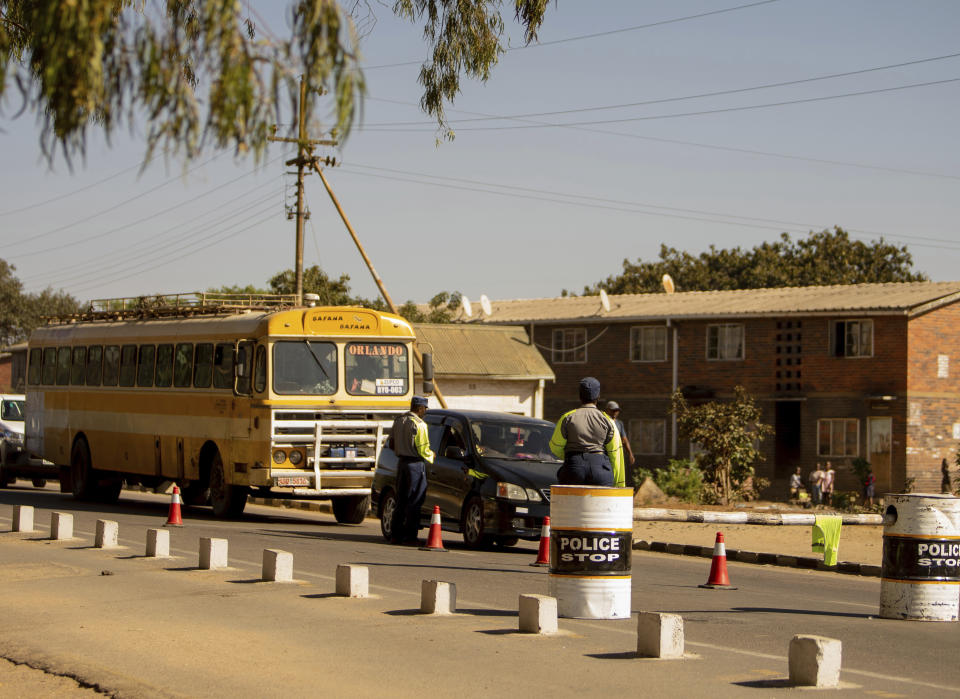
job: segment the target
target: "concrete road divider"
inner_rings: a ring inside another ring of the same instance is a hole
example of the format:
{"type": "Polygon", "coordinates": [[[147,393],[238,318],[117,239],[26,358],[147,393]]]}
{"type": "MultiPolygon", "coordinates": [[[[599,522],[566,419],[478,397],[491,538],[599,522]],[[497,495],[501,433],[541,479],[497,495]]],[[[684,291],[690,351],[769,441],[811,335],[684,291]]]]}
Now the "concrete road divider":
{"type": "Polygon", "coordinates": [[[170,556],[169,531],[164,529],[147,529],[145,556],[150,557],[165,558],[170,556]]]}
{"type": "Polygon", "coordinates": [[[672,614],[640,611],[638,615],[637,632],[637,656],[669,659],[682,658],[684,654],[684,628],[683,619],[680,615],[672,614]]]}
{"type": "Polygon", "coordinates": [[[262,572],[261,579],[266,582],[291,582],[293,579],[293,557],[292,553],[281,550],[273,549],[264,549],[262,559],[262,572]]]}
{"type": "Polygon", "coordinates": [[[199,541],[199,568],[203,570],[208,570],[222,568],[226,568],[228,564],[228,539],[201,537],[199,541]]]}
{"type": "Polygon", "coordinates": [[[73,515],[68,513],[54,512],[51,515],[50,539],[60,541],[65,540],[69,540],[73,538],[73,515]]]}
{"type": "Polygon", "coordinates": [[[420,611],[425,614],[440,615],[446,615],[456,613],[456,587],[454,583],[432,580],[423,580],[421,587],[421,602],[420,611]]]}
{"type": "Polygon", "coordinates": [[[34,509],[32,506],[20,505],[13,505],[12,532],[34,532],[34,509]]]}
{"type": "Polygon", "coordinates": [[[336,595],[355,598],[364,598],[369,596],[369,569],[365,566],[342,564],[337,566],[336,571],[336,595]]]}
{"type": "Polygon", "coordinates": [[[104,520],[97,520],[96,525],[94,548],[100,548],[105,549],[118,547],[118,524],[116,521],[104,520]]]}
{"type": "Polygon", "coordinates": [[[524,633],[545,634],[558,633],[558,606],[556,598],[544,595],[534,594],[520,594],[519,599],[519,631],[524,633]]]}
{"type": "Polygon", "coordinates": [[[821,688],[838,687],[841,667],[841,640],[813,635],[797,635],[792,638],[789,648],[789,679],[791,684],[798,686],[811,686],[821,688]]]}

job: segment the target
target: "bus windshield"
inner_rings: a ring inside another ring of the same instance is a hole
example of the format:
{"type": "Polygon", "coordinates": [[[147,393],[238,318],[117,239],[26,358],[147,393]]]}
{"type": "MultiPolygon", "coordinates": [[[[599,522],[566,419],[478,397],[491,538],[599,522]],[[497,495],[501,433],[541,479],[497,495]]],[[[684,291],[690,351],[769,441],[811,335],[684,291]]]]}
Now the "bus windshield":
{"type": "Polygon", "coordinates": [[[345,358],[345,378],[347,392],[352,395],[378,395],[382,396],[405,395],[408,389],[408,361],[407,346],[401,343],[381,342],[353,342],[346,345],[345,358]]]}
{"type": "Polygon", "coordinates": [[[2,400],[2,408],[0,408],[0,419],[11,421],[24,421],[24,400],[2,400]]]}
{"type": "Polygon", "coordinates": [[[306,340],[278,341],[273,345],[273,391],[279,394],[331,395],[337,391],[337,349],[335,343],[306,340]]]}

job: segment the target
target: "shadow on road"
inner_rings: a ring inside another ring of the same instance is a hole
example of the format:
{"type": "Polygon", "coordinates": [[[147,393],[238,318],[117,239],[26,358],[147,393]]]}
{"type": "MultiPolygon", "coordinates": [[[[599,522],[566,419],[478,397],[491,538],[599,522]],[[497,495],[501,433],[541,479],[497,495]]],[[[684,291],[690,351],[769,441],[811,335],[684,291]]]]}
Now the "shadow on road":
{"type": "Polygon", "coordinates": [[[859,613],[826,611],[818,610],[760,607],[732,607],[727,610],[708,609],[688,610],[674,610],[670,613],[682,615],[704,614],[709,615],[734,614],[740,614],[744,613],[753,614],[759,613],[764,614],[788,614],[814,616],[871,619],[877,615],[859,613]]]}
{"type": "Polygon", "coordinates": [[[379,561],[357,561],[355,564],[382,567],[405,568],[421,568],[433,570],[449,570],[506,573],[530,575],[537,575],[542,576],[543,572],[535,569],[529,570],[521,570],[504,568],[446,565],[439,565],[427,563],[395,563],[379,561]]]}

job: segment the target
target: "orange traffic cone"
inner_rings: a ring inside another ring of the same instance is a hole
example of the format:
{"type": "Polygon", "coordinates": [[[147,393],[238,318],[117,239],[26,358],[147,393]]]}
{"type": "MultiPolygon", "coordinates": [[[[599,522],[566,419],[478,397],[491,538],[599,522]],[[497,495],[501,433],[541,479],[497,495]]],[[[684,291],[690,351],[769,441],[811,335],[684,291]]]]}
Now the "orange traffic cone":
{"type": "Polygon", "coordinates": [[[550,536],[550,517],[545,515],[543,522],[539,547],[537,558],[536,562],[529,564],[532,566],[549,566],[550,536]]]}
{"type": "Polygon", "coordinates": [[[708,581],[698,587],[713,589],[737,589],[731,586],[727,568],[726,556],[724,538],[722,532],[717,532],[716,539],[708,581]]]}
{"type": "Polygon", "coordinates": [[[164,526],[183,526],[183,523],[181,515],[181,504],[182,504],[179,487],[175,484],[173,488],[171,501],[169,509],[168,519],[164,526]]]}
{"type": "Polygon", "coordinates": [[[420,547],[420,550],[435,551],[446,551],[442,544],[441,525],[441,518],[439,506],[435,505],[432,515],[427,545],[420,547]]]}

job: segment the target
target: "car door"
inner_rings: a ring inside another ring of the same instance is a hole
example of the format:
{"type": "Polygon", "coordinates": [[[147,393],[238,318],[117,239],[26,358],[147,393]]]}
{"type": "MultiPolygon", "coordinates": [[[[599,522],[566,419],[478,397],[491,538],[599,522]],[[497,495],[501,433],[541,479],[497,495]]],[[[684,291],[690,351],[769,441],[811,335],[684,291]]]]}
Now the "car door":
{"type": "Polygon", "coordinates": [[[454,453],[467,453],[467,445],[464,426],[459,419],[449,417],[444,420],[443,430],[440,442],[440,449],[436,453],[432,474],[429,480],[433,480],[438,504],[444,519],[459,520],[463,500],[471,485],[471,479],[468,473],[468,465],[464,458],[457,458],[454,453]]]}
{"type": "Polygon", "coordinates": [[[421,520],[425,516],[428,522],[435,505],[441,505],[442,499],[442,487],[437,478],[437,462],[444,429],[442,418],[428,415],[424,419],[427,424],[430,447],[435,456],[433,464],[426,464],[426,477],[427,483],[426,494],[421,511],[421,520]]]}

